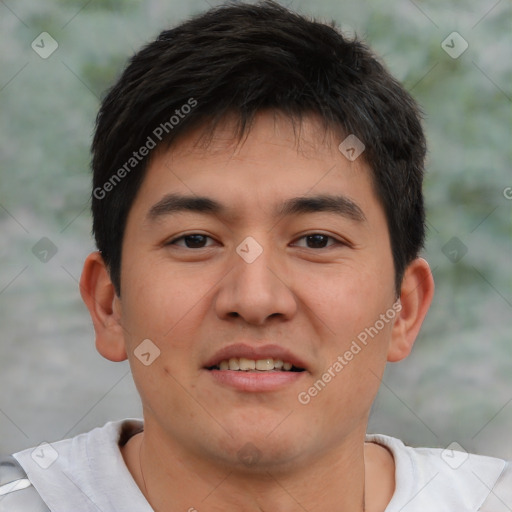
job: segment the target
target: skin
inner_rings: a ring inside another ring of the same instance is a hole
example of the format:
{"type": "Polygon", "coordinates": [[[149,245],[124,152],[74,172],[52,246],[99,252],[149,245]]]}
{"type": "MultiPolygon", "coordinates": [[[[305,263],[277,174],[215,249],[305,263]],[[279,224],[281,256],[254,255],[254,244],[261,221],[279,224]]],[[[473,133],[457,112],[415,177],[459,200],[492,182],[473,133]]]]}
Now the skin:
{"type": "Polygon", "coordinates": [[[235,145],[229,120],[219,127],[207,149],[197,143],[200,132],[189,132],[169,149],[156,152],[129,214],[122,247],[121,298],[116,295],[100,253],[92,253],[86,260],[81,281],[82,295],[94,321],[97,350],[108,359],[120,362],[128,357],[143,406],[145,430],[122,447],[122,455],[133,477],[155,510],[241,511],[362,510],[366,493],[366,512],[384,511],[395,488],[393,457],[382,445],[364,443],[367,421],[386,363],[403,359],[409,354],[433,296],[433,280],[427,263],[418,257],[407,267],[400,294],[402,309],[306,406],[298,402],[298,393],[308,390],[364,330],[395,304],[394,269],[386,217],[372,187],[369,169],[361,156],[352,163],[337,148],[344,137],[331,133],[325,141],[316,118],[308,117],[302,121],[299,145],[288,118],[260,112],[245,142],[235,145]],[[240,341],[253,346],[270,343],[285,347],[307,363],[307,370],[295,382],[272,392],[246,392],[219,385],[203,367],[218,349],[240,341]],[[334,193],[350,198],[365,213],[363,222],[326,211],[281,217],[275,215],[274,207],[288,198],[334,193]],[[207,196],[229,207],[228,216],[183,211],[148,220],[149,209],[168,193],[207,196]],[[264,250],[254,262],[246,263],[235,250],[248,235],[254,238],[264,250]],[[146,367],[134,355],[135,348],[148,338],[160,349],[160,356],[146,367]],[[193,232],[209,236],[203,248],[188,248],[184,239],[168,243],[193,232]],[[251,466],[240,461],[239,452],[250,442],[259,454],[251,466]],[[312,246],[305,235],[324,233],[327,247],[312,246]]]}

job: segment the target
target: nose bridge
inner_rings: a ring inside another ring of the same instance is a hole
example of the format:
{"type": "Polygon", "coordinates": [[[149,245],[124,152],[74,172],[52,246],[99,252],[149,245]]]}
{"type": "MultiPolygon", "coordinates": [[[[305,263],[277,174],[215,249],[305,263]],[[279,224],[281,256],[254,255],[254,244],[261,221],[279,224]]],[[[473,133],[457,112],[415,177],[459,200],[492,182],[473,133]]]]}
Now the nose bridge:
{"type": "Polygon", "coordinates": [[[290,318],[296,310],[296,301],[292,290],[287,286],[284,275],[280,276],[281,258],[278,249],[271,245],[271,236],[264,234],[246,237],[237,247],[232,259],[233,268],[224,281],[217,299],[217,314],[224,318],[236,316],[241,317],[248,323],[262,325],[268,317],[280,315],[284,318],[290,318]]]}

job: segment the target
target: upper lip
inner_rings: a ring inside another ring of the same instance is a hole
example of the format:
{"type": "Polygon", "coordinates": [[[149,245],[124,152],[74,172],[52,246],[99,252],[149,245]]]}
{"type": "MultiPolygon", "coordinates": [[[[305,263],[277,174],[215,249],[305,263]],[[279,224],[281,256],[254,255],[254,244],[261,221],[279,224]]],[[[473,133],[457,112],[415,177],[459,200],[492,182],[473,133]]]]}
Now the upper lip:
{"type": "Polygon", "coordinates": [[[306,369],[306,363],[287,349],[273,344],[253,346],[241,343],[234,344],[224,347],[218,351],[208,360],[204,366],[206,368],[219,365],[221,361],[228,360],[231,358],[245,358],[253,360],[260,360],[268,358],[279,359],[285,362],[289,362],[297,368],[306,369]]]}

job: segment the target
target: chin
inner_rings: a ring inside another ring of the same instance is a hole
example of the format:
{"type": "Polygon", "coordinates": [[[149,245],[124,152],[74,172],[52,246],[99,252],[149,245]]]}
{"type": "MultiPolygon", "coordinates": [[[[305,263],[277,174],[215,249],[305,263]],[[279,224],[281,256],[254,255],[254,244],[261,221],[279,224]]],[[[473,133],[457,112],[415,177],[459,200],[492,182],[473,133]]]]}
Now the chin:
{"type": "Polygon", "coordinates": [[[298,434],[301,429],[284,430],[279,435],[271,430],[254,428],[247,429],[247,425],[243,429],[239,428],[233,437],[227,436],[218,444],[215,456],[218,460],[222,460],[224,464],[239,471],[256,472],[265,472],[280,469],[285,469],[288,465],[297,464],[297,459],[304,455],[304,438],[298,434]]]}

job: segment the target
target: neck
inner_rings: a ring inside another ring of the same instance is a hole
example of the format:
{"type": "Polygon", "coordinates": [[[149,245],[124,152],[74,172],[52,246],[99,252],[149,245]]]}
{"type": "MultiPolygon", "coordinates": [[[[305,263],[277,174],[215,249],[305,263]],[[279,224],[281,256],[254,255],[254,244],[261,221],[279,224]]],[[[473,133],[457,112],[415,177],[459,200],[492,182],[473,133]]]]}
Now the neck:
{"type": "Polygon", "coordinates": [[[309,511],[326,510],[368,512],[384,510],[391,497],[394,487],[383,476],[383,468],[390,475],[389,454],[385,455],[376,445],[364,446],[364,433],[325,453],[299,461],[295,461],[287,466],[248,467],[243,470],[220,464],[191,452],[146,428],[145,432],[133,437],[123,449],[126,464],[151,506],[158,512],[165,510],[232,511],[252,512],[270,510],[277,512],[288,512],[304,509],[309,511]],[[368,499],[365,507],[365,488],[368,499]],[[375,480],[380,481],[379,485],[375,486],[375,480]]]}

